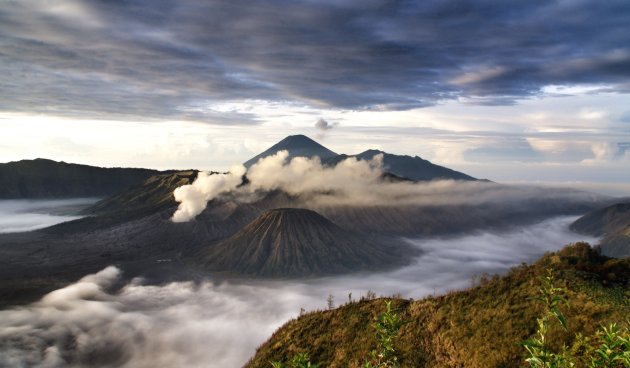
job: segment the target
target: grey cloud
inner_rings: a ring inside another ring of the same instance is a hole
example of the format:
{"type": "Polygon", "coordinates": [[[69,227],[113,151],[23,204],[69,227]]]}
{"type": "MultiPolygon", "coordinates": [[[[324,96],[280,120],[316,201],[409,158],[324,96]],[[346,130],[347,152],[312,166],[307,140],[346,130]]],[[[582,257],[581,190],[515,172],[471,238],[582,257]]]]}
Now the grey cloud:
{"type": "Polygon", "coordinates": [[[599,2],[497,1],[393,1],[295,2],[205,1],[67,1],[69,9],[44,10],[40,2],[30,0],[0,4],[0,33],[5,41],[0,47],[1,110],[128,118],[174,118],[207,121],[223,124],[256,124],[255,118],[246,114],[214,112],[210,109],[189,109],[201,102],[245,99],[296,100],[316,106],[373,110],[404,109],[434,105],[438,100],[461,98],[471,103],[490,105],[515,103],[520,99],[540,94],[540,87],[551,84],[597,83],[610,85],[611,90],[627,90],[630,74],[629,24],[630,4],[622,0],[599,2]]]}
{"type": "Polygon", "coordinates": [[[476,148],[465,150],[465,159],[472,162],[484,162],[490,160],[495,161],[526,162],[530,162],[541,159],[542,155],[533,149],[529,143],[524,139],[520,137],[502,137],[502,139],[497,140],[476,148]]]}
{"type": "Polygon", "coordinates": [[[317,120],[314,126],[315,126],[315,128],[323,132],[327,131],[333,128],[336,125],[330,123],[326,120],[322,118],[321,118],[317,120]]]}

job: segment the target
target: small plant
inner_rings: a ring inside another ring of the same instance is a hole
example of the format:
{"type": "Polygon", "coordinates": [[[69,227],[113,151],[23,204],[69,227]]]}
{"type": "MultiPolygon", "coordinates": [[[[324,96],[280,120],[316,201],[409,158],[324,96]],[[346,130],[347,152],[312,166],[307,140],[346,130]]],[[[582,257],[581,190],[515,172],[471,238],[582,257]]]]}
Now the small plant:
{"type": "Polygon", "coordinates": [[[595,356],[591,357],[590,367],[594,368],[599,367],[630,367],[630,323],[624,328],[620,328],[617,324],[613,323],[607,327],[603,326],[597,335],[601,343],[598,349],[595,350],[595,356]]]}
{"type": "Polygon", "coordinates": [[[310,362],[310,358],[308,352],[303,352],[295,355],[291,361],[288,366],[279,362],[271,362],[272,368],[316,368],[319,366],[310,362]]]}
{"type": "Polygon", "coordinates": [[[377,349],[371,351],[369,360],[364,363],[363,368],[390,368],[399,367],[398,359],[396,355],[395,344],[395,340],[399,331],[403,324],[399,315],[392,310],[391,301],[386,301],[386,311],[379,316],[373,326],[376,330],[376,334],[378,345],[377,349]]]}
{"type": "Polygon", "coordinates": [[[547,337],[550,327],[551,320],[557,320],[562,328],[566,331],[567,327],[566,319],[559,309],[560,305],[567,302],[564,296],[565,290],[554,285],[554,280],[552,270],[547,270],[547,275],[541,279],[540,296],[533,298],[541,302],[545,307],[545,312],[543,316],[537,319],[537,323],[538,327],[535,336],[521,343],[527,351],[528,355],[526,359],[530,366],[536,368],[549,368],[572,367],[573,365],[565,347],[564,346],[561,353],[556,353],[550,350],[547,337]]]}
{"type": "Polygon", "coordinates": [[[593,338],[585,338],[580,334],[576,335],[576,346],[581,353],[577,354],[563,346],[561,352],[557,353],[550,350],[547,337],[551,320],[556,320],[566,332],[567,326],[566,320],[559,308],[561,304],[568,303],[564,295],[565,289],[554,286],[552,271],[548,270],[547,275],[541,279],[540,296],[535,298],[545,304],[545,313],[542,317],[537,319],[538,327],[534,337],[521,343],[525,347],[527,354],[526,362],[533,368],[564,368],[577,367],[602,368],[630,368],[630,320],[623,329],[613,322],[607,327],[603,326],[593,338]]]}

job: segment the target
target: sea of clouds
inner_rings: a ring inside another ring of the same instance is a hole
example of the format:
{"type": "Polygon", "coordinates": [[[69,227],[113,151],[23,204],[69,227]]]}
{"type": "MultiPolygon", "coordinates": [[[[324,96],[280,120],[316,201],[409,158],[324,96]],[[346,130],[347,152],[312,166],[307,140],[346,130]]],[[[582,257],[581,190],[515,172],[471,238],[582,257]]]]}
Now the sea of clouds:
{"type": "Polygon", "coordinates": [[[290,319],[298,316],[302,307],[307,311],[326,308],[327,295],[332,294],[337,305],[358,299],[370,290],[379,295],[399,295],[415,298],[469,286],[473,276],[483,273],[502,273],[521,262],[534,260],[545,252],[579,240],[596,241],[570,232],[567,225],[575,218],[561,217],[507,232],[482,232],[450,238],[406,239],[424,252],[408,266],[394,271],[291,281],[228,281],[180,282],[163,285],[149,285],[138,279],[130,282],[121,288],[111,289],[125,271],[112,266],[47,295],[37,302],[0,311],[0,366],[15,367],[159,367],[240,367],[254,354],[256,347],[266,340],[274,330],[290,319]]]}
{"type": "Polygon", "coordinates": [[[82,217],[76,214],[83,208],[98,201],[94,198],[77,198],[73,199],[45,200],[27,200],[23,199],[15,200],[0,200],[0,233],[22,232],[34,230],[54,225],[59,223],[76,219],[82,217]]]}

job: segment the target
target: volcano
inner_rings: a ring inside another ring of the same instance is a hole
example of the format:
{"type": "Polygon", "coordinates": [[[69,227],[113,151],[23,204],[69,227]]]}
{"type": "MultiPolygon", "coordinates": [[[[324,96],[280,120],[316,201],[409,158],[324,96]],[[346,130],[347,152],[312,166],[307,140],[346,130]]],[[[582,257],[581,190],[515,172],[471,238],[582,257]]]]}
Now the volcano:
{"type": "Polygon", "coordinates": [[[290,159],[296,157],[318,157],[323,160],[337,156],[337,153],[332,151],[311,139],[303,135],[291,135],[293,136],[288,136],[268,149],[252,158],[244,163],[244,166],[248,168],[259,161],[258,160],[275,154],[279,151],[286,150],[288,151],[290,159]]]}
{"type": "Polygon", "coordinates": [[[316,212],[309,209],[283,208],[270,210],[265,212],[234,235],[201,252],[200,256],[203,266],[206,270],[270,277],[298,277],[345,273],[355,271],[382,268],[404,263],[405,256],[410,254],[410,247],[392,244],[383,245],[343,229],[316,212]]]}

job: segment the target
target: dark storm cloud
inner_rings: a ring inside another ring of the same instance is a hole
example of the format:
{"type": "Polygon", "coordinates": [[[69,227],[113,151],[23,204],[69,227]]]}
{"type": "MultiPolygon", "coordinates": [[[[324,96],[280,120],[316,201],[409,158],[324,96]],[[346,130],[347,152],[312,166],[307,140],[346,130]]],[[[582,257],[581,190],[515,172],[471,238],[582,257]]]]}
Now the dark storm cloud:
{"type": "Polygon", "coordinates": [[[255,116],[213,110],[213,103],[232,100],[255,99],[304,102],[316,106],[361,109],[405,109],[433,105],[440,99],[465,98],[466,102],[489,105],[508,104],[539,93],[542,86],[553,84],[599,83],[627,92],[630,79],[630,4],[626,1],[474,1],[275,1],[89,1],[71,0],[61,3],[44,3],[30,0],[0,4],[0,84],[0,110],[22,111],[103,117],[183,118],[229,124],[256,123],[255,116]]]}

